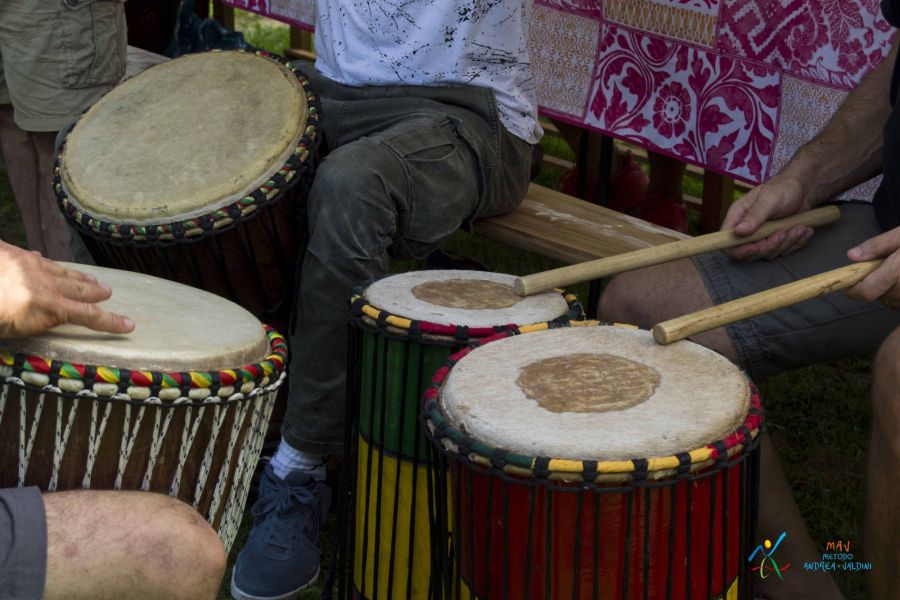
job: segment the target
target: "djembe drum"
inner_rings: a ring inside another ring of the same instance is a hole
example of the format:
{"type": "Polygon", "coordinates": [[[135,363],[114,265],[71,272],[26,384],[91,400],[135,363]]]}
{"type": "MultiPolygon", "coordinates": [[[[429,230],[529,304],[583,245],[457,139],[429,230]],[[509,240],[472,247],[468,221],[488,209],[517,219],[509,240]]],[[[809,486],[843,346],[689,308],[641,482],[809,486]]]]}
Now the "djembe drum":
{"type": "MultiPolygon", "coordinates": [[[[758,492],[757,436],[762,418],[759,396],[745,376],[722,356],[688,341],[665,347],[657,346],[648,332],[628,327],[574,326],[520,335],[518,331],[500,334],[487,343],[457,353],[435,377],[426,399],[425,417],[428,434],[450,465],[452,510],[436,527],[448,533],[449,561],[445,568],[445,597],[493,599],[644,599],[751,598],[747,558],[754,527],[758,492]]],[[[436,477],[436,497],[448,494],[436,477]]]]}
{"type": "Polygon", "coordinates": [[[136,324],[132,334],[117,336],[66,325],[36,336],[0,342],[0,487],[35,485],[48,491],[80,488],[146,490],[169,494],[194,506],[217,529],[227,549],[237,532],[277,389],[284,379],[286,340],[243,309],[215,295],[150,276],[72,264],[110,284],[115,292],[102,308],[130,316],[136,324]]]}
{"type": "Polygon", "coordinates": [[[295,264],[306,229],[298,202],[304,198],[313,172],[318,120],[317,100],[306,78],[271,54],[234,51],[193,54],[155,65],[111,90],[83,115],[67,135],[59,154],[54,186],[63,212],[79,231],[98,264],[155,275],[225,296],[276,327],[286,327],[290,310],[295,264]]]}
{"type": "Polygon", "coordinates": [[[516,324],[584,318],[576,298],[553,292],[523,298],[513,294],[513,276],[471,271],[425,271],[393,275],[359,289],[353,298],[348,373],[348,447],[357,442],[355,514],[345,519],[356,524],[344,537],[342,575],[352,577],[352,586],[341,580],[339,596],[383,600],[394,598],[419,599],[435,597],[440,588],[431,567],[439,553],[430,541],[430,517],[447,503],[429,495],[430,480],[438,476],[429,469],[429,447],[418,422],[422,396],[433,374],[456,349],[516,324]]]}

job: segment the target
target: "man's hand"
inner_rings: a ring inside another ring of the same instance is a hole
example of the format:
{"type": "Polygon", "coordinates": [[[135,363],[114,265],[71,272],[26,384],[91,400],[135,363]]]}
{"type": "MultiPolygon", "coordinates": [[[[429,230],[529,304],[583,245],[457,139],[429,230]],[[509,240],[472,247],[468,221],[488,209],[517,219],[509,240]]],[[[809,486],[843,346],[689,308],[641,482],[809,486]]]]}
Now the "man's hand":
{"type": "Polygon", "coordinates": [[[845,290],[846,295],[854,299],[864,301],[874,301],[879,299],[888,307],[896,310],[900,308],[900,227],[898,227],[872,238],[849,250],[847,254],[850,259],[857,262],[882,258],[886,259],[881,265],[856,285],[845,290]]]}
{"type": "MultiPolygon", "coordinates": [[[[767,221],[788,217],[811,208],[811,203],[802,183],[790,177],[779,175],[758,186],[734,203],[729,210],[723,222],[722,229],[733,229],[737,236],[748,236],[754,233],[767,221]]],[[[729,255],[738,260],[747,261],[762,259],[769,259],[789,254],[803,247],[815,231],[809,226],[799,225],[786,230],[780,230],[763,239],[726,250],[729,255]]]]}
{"type": "Polygon", "coordinates": [[[0,338],[6,338],[33,335],[65,323],[70,323],[109,333],[127,333],[133,330],[134,324],[130,319],[102,310],[95,304],[111,297],[111,290],[107,285],[98,283],[94,277],[82,272],[66,268],[50,260],[41,257],[39,253],[26,251],[0,241],[0,338]]]}

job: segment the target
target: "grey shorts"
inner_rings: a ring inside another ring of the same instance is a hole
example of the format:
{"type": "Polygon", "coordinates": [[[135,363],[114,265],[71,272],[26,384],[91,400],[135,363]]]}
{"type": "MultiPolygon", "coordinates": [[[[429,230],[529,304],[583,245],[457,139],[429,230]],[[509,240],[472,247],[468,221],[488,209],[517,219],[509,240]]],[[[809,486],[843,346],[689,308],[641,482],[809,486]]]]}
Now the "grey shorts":
{"type": "Polygon", "coordinates": [[[46,575],[47,553],[47,541],[46,520],[43,499],[37,487],[0,489],[0,600],[40,600],[43,596],[46,575]]]}
{"type": "Polygon", "coordinates": [[[82,112],[119,81],[125,72],[126,56],[126,26],[122,0],[5,0],[0,3],[0,104],[13,104],[15,123],[25,131],[56,131],[82,112]]]}
{"type": "MultiPolygon", "coordinates": [[[[782,371],[843,358],[861,356],[875,352],[881,343],[900,323],[900,312],[887,309],[879,302],[870,303],[851,300],[842,293],[837,292],[729,325],[727,330],[740,358],[741,364],[756,381],[782,371]]],[[[715,305],[849,264],[846,252],[863,241],[882,233],[869,203],[845,203],[840,205],[842,217],[838,223],[818,229],[804,248],[790,255],[773,260],[741,263],[720,252],[701,255],[693,259],[715,305]]]]}

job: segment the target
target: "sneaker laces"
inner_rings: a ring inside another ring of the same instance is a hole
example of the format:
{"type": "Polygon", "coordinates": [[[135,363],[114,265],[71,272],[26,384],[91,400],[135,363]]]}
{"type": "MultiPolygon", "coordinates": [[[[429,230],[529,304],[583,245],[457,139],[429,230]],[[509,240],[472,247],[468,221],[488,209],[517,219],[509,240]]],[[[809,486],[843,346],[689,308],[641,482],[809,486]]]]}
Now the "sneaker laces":
{"type": "Polygon", "coordinates": [[[308,537],[315,543],[321,524],[321,517],[318,505],[318,498],[309,486],[292,486],[282,480],[276,480],[274,489],[268,492],[264,498],[260,498],[252,507],[251,512],[255,522],[267,521],[270,526],[266,538],[267,544],[279,549],[287,551],[292,550],[298,537],[297,533],[309,530],[308,537]],[[286,519],[281,517],[295,511],[303,505],[309,506],[312,520],[309,524],[310,513],[295,519],[286,519]],[[268,519],[269,514],[274,514],[275,519],[268,519]]]}

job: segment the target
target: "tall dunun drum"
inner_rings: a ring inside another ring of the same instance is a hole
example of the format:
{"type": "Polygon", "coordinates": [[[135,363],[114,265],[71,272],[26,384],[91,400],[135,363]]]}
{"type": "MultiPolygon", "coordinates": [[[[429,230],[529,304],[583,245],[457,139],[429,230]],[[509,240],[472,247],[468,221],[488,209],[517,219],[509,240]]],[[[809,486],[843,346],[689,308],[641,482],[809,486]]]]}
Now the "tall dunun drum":
{"type": "Polygon", "coordinates": [[[755,523],[758,488],[757,436],[762,418],[759,396],[745,376],[722,356],[690,342],[658,347],[648,332],[621,326],[573,326],[519,335],[517,331],[501,334],[485,344],[458,352],[436,375],[426,397],[425,416],[429,436],[450,464],[450,492],[438,486],[432,495],[451,498],[451,510],[435,526],[448,533],[447,547],[452,549],[445,569],[444,597],[494,599],[675,599],[752,598],[746,562],[755,523]]]}
{"type": "Polygon", "coordinates": [[[286,340],[246,311],[219,296],[149,276],[80,265],[70,266],[90,273],[112,286],[114,296],[101,307],[133,318],[136,330],[126,335],[110,335],[66,324],[34,337],[0,341],[0,487],[35,485],[49,491],[81,488],[146,490],[168,494],[193,505],[218,531],[227,549],[237,532],[277,389],[284,379],[286,340]]]}
{"type": "Polygon", "coordinates": [[[429,447],[418,421],[423,394],[433,374],[454,351],[475,340],[490,336],[517,323],[537,323],[584,318],[576,299],[554,291],[523,299],[513,293],[511,275],[467,271],[423,271],[390,276],[358,290],[352,301],[350,363],[348,369],[348,446],[357,441],[354,530],[344,539],[344,563],[350,563],[345,572],[352,576],[352,587],[341,581],[340,597],[375,599],[406,598],[412,600],[438,597],[439,583],[432,570],[436,550],[431,543],[430,517],[447,502],[428,495],[434,474],[429,467],[429,447]]]}
{"type": "Polygon", "coordinates": [[[318,134],[317,101],[307,79],[272,54],[232,51],[193,54],[155,65],[111,90],[83,115],[67,135],[59,154],[54,186],[63,212],[80,232],[98,264],[155,275],[223,295],[276,327],[286,327],[291,301],[294,267],[306,229],[297,203],[304,198],[311,178],[318,134]]]}

